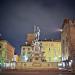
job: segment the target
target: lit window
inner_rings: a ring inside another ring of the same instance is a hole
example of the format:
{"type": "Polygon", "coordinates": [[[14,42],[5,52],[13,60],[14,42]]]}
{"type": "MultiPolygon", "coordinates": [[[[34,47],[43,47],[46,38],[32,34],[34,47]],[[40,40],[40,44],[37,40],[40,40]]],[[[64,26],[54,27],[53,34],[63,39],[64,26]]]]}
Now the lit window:
{"type": "Polygon", "coordinates": [[[24,61],[27,62],[28,58],[28,56],[26,54],[24,57],[24,61]]]}

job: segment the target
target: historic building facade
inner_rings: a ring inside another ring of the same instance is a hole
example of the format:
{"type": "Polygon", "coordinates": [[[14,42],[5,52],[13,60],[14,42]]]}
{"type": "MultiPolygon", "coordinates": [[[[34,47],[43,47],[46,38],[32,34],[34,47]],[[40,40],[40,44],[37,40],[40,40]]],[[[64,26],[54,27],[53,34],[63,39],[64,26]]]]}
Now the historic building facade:
{"type": "Polygon", "coordinates": [[[51,40],[53,41],[47,40],[42,40],[41,42],[44,52],[44,56],[46,60],[46,62],[61,62],[62,55],[61,51],[62,53],[61,48],[61,41],[57,40],[51,40]]]}
{"type": "Polygon", "coordinates": [[[62,62],[61,61],[61,41],[55,40],[57,41],[53,40],[55,41],[45,40],[39,40],[40,32],[40,30],[38,26],[37,25],[34,29],[34,33],[32,34],[28,34],[27,37],[27,42],[24,43],[26,44],[21,45],[21,61],[17,63],[16,64],[16,69],[45,69],[48,68],[46,69],[51,68],[58,68],[58,63],[62,62]]]}
{"type": "Polygon", "coordinates": [[[21,61],[24,62],[31,61],[30,57],[31,57],[32,48],[31,45],[24,43],[26,44],[21,45],[21,61]]]}
{"type": "Polygon", "coordinates": [[[13,61],[15,62],[19,62],[20,60],[20,56],[16,54],[14,54],[13,61]]]}
{"type": "Polygon", "coordinates": [[[71,63],[72,63],[72,67],[75,68],[74,66],[75,66],[75,65],[74,65],[75,64],[75,20],[65,19],[63,25],[62,25],[62,32],[61,32],[61,42],[62,42],[62,60],[65,63],[65,67],[68,68],[69,66],[71,66],[71,63]],[[74,63],[74,64],[73,63],[74,63]]]}
{"type": "Polygon", "coordinates": [[[14,51],[15,49],[8,41],[4,40],[0,40],[0,64],[4,65],[4,63],[11,62],[13,59],[14,55],[14,51]]]}

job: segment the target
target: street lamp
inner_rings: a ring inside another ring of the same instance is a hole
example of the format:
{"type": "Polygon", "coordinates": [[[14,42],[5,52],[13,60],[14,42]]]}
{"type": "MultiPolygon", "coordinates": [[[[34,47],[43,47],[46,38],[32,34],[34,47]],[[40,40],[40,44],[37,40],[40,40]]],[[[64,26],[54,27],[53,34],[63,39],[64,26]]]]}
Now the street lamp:
{"type": "Polygon", "coordinates": [[[62,32],[64,30],[60,28],[56,30],[59,32],[62,32]]]}

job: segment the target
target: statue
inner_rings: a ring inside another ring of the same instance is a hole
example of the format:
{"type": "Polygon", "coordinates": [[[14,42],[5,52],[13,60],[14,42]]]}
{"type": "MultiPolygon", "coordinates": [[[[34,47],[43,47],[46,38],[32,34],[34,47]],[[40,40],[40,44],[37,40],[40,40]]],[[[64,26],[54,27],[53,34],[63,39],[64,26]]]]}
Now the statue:
{"type": "Polygon", "coordinates": [[[39,26],[34,26],[34,31],[36,39],[37,40],[39,40],[40,32],[39,26]]]}

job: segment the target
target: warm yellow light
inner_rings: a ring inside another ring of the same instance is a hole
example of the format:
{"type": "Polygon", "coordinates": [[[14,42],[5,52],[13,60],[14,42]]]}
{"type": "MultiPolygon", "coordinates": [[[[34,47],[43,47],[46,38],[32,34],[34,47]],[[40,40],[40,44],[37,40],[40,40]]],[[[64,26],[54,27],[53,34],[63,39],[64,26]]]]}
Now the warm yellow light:
{"type": "Polygon", "coordinates": [[[46,59],[47,62],[55,62],[56,59],[56,63],[57,62],[60,62],[61,61],[60,57],[61,59],[61,42],[58,42],[54,41],[56,42],[50,41],[43,41],[42,44],[44,52],[45,51],[44,55],[46,59]],[[55,57],[56,55],[56,58],[55,57]]]}

